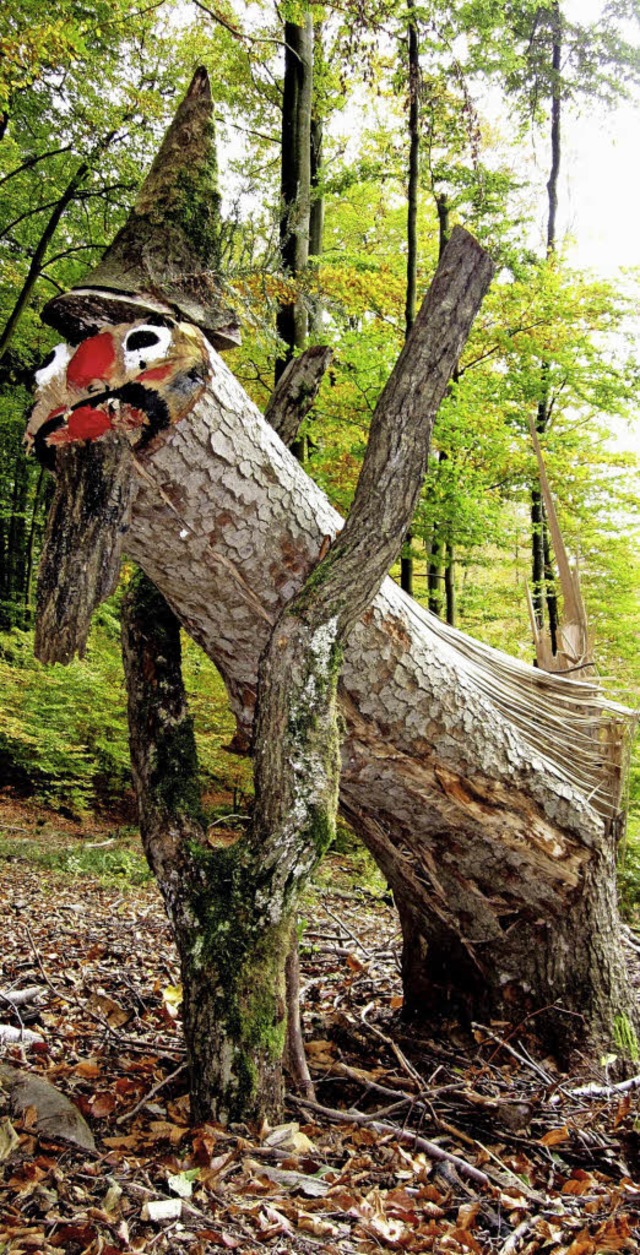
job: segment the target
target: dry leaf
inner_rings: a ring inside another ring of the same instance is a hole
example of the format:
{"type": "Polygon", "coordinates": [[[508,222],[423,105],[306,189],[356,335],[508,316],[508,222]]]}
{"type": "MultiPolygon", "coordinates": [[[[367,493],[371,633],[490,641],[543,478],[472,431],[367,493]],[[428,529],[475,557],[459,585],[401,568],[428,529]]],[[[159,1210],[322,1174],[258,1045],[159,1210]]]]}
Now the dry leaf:
{"type": "Polygon", "coordinates": [[[562,1127],[550,1130],[540,1140],[540,1144],[544,1145],[548,1147],[552,1146],[559,1145],[570,1140],[570,1135],[567,1126],[563,1125],[562,1127]]]}
{"type": "Polygon", "coordinates": [[[185,1135],[187,1131],[185,1127],[179,1126],[167,1121],[159,1120],[151,1123],[147,1136],[153,1141],[167,1140],[174,1144],[180,1142],[185,1135]]]}
{"type": "Polygon", "coordinates": [[[164,1007],[173,1020],[178,1017],[183,999],[183,988],[180,983],[179,985],[168,985],[162,991],[162,998],[164,1007]]]}
{"type": "Polygon", "coordinates": [[[107,1021],[109,1027],[114,1029],[124,1026],[132,1017],[132,1012],[126,1010],[119,1004],[111,998],[101,993],[93,993],[88,1000],[87,1005],[88,1009],[98,1014],[107,1021]]]}
{"type": "Polygon", "coordinates": [[[277,1126],[270,1130],[264,1140],[266,1146],[299,1155],[314,1153],[317,1149],[311,1140],[301,1131],[297,1122],[291,1122],[277,1126]]]}
{"type": "Polygon", "coordinates": [[[105,1091],[95,1094],[90,1103],[90,1110],[93,1117],[98,1119],[105,1118],[112,1114],[116,1104],[113,1094],[105,1091]]]}
{"type": "Polygon", "coordinates": [[[6,1161],[17,1148],[20,1144],[20,1140],[9,1118],[5,1117],[0,1120],[0,1162],[6,1161]]]}

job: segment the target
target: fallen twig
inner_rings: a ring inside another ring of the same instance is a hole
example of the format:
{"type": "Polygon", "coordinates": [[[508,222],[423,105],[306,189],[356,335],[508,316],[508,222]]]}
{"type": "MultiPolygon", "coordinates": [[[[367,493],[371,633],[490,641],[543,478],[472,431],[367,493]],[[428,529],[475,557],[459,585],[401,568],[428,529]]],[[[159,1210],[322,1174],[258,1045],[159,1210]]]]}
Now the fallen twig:
{"type": "Polygon", "coordinates": [[[0,1000],[4,1001],[10,1004],[15,1008],[31,1003],[35,1002],[45,991],[42,986],[30,986],[22,989],[9,990],[9,991],[4,990],[0,991],[0,1000]]]}
{"type": "Polygon", "coordinates": [[[499,1255],[515,1255],[518,1247],[539,1218],[536,1216],[527,1219],[520,1223],[514,1231],[508,1237],[500,1249],[499,1255]]]}
{"type": "Polygon", "coordinates": [[[324,911],[346,932],[360,949],[367,959],[372,958],[371,953],[364,945],[354,932],[350,929],[346,922],[333,912],[325,902],[323,906],[324,911]]]}
{"type": "Polygon", "coordinates": [[[361,1020],[395,1055],[403,1070],[418,1087],[420,1091],[426,1091],[426,1085],[424,1080],[410,1062],[396,1042],[385,1034],[376,1026],[370,1024],[366,1018],[369,1012],[375,1007],[376,1003],[372,1001],[361,1011],[361,1020]]]}
{"type": "Polygon", "coordinates": [[[635,1090],[640,1088],[640,1075],[637,1075],[624,1081],[607,1085],[600,1085],[592,1083],[569,1090],[567,1093],[573,1097],[610,1097],[635,1090]]]}
{"type": "Polygon", "coordinates": [[[188,1065],[186,1061],[179,1065],[179,1067],[159,1082],[129,1111],[119,1116],[115,1122],[118,1125],[125,1123],[132,1118],[139,1111],[158,1093],[180,1074],[187,1069],[188,1065]]]}
{"type": "Polygon", "coordinates": [[[390,1134],[400,1142],[426,1154],[431,1159],[452,1164],[461,1175],[465,1176],[476,1183],[492,1190],[495,1188],[486,1174],[460,1157],[425,1139],[411,1131],[385,1121],[379,1121],[353,1109],[343,1111],[323,1106],[315,1102],[292,1095],[288,1095],[291,1101],[307,1109],[312,1110],[333,1122],[365,1125],[382,1134],[390,1134]]]}

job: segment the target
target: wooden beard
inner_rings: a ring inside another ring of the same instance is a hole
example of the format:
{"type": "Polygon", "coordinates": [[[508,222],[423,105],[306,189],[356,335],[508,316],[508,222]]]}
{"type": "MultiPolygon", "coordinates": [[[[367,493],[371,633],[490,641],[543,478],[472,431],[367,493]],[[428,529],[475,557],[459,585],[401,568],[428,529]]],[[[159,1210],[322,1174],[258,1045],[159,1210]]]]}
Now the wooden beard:
{"type": "Polygon", "coordinates": [[[204,391],[209,375],[209,349],[202,333],[195,326],[152,314],[146,321],[99,327],[75,346],[59,344],[36,373],[36,395],[25,437],[27,449],[56,474],[56,485],[45,534],[38,579],[35,648],[36,656],[46,662],[70,662],[75,654],[83,656],[93,611],[116,588],[124,538],[128,529],[135,481],[135,462],[164,430],[184,418],[204,391]]]}

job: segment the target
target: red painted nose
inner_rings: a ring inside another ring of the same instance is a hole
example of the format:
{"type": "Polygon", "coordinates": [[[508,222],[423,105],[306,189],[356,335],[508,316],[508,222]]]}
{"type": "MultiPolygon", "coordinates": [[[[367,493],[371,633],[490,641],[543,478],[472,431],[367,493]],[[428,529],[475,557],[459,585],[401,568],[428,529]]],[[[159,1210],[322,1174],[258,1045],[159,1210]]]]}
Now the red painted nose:
{"type": "Polygon", "coordinates": [[[115,343],[110,332],[102,332],[83,341],[78,347],[68,364],[66,375],[68,383],[76,388],[85,388],[94,382],[108,382],[116,363],[115,343]]]}

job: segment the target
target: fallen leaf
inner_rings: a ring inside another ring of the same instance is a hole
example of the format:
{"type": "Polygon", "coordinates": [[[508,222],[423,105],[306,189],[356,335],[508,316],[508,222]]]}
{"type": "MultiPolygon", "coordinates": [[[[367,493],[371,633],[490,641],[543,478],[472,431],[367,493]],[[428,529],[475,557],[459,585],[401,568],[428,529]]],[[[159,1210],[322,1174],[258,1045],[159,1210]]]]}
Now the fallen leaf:
{"type": "Polygon", "coordinates": [[[162,991],[162,998],[164,1007],[173,1019],[177,1018],[179,1014],[183,999],[183,989],[182,985],[168,985],[162,991]]]}
{"type": "Polygon", "coordinates": [[[103,994],[95,992],[91,995],[87,1003],[88,1009],[101,1015],[107,1022],[110,1027],[115,1029],[124,1026],[132,1017],[132,1012],[126,1010],[113,999],[103,994]]]}
{"type": "Polygon", "coordinates": [[[544,1145],[548,1147],[558,1145],[570,1140],[570,1135],[567,1126],[563,1125],[562,1127],[550,1130],[540,1140],[540,1144],[544,1145]]]}
{"type": "Polygon", "coordinates": [[[95,1118],[105,1118],[112,1114],[115,1107],[115,1099],[113,1094],[105,1091],[97,1093],[90,1101],[90,1107],[91,1115],[95,1118]]]}
{"type": "Polygon", "coordinates": [[[153,1121],[150,1126],[147,1136],[153,1141],[168,1140],[173,1144],[177,1144],[186,1135],[187,1129],[167,1121],[153,1121]]]}
{"type": "Polygon", "coordinates": [[[254,1176],[263,1177],[290,1190],[300,1191],[308,1197],[322,1197],[328,1193],[330,1188],[329,1184],[320,1178],[295,1171],[278,1168],[263,1164],[249,1158],[244,1161],[243,1167],[254,1176]]]}
{"type": "Polygon", "coordinates": [[[0,1120],[0,1162],[6,1161],[17,1148],[20,1144],[20,1140],[9,1118],[5,1117],[0,1120]]]}
{"type": "Polygon", "coordinates": [[[167,1176],[167,1183],[169,1190],[180,1198],[187,1199],[191,1197],[193,1192],[193,1181],[198,1175],[198,1170],[193,1170],[167,1176]]]}
{"type": "Polygon", "coordinates": [[[297,1154],[306,1154],[313,1153],[317,1149],[309,1138],[301,1131],[297,1121],[273,1127],[264,1139],[264,1145],[297,1154]]]}

